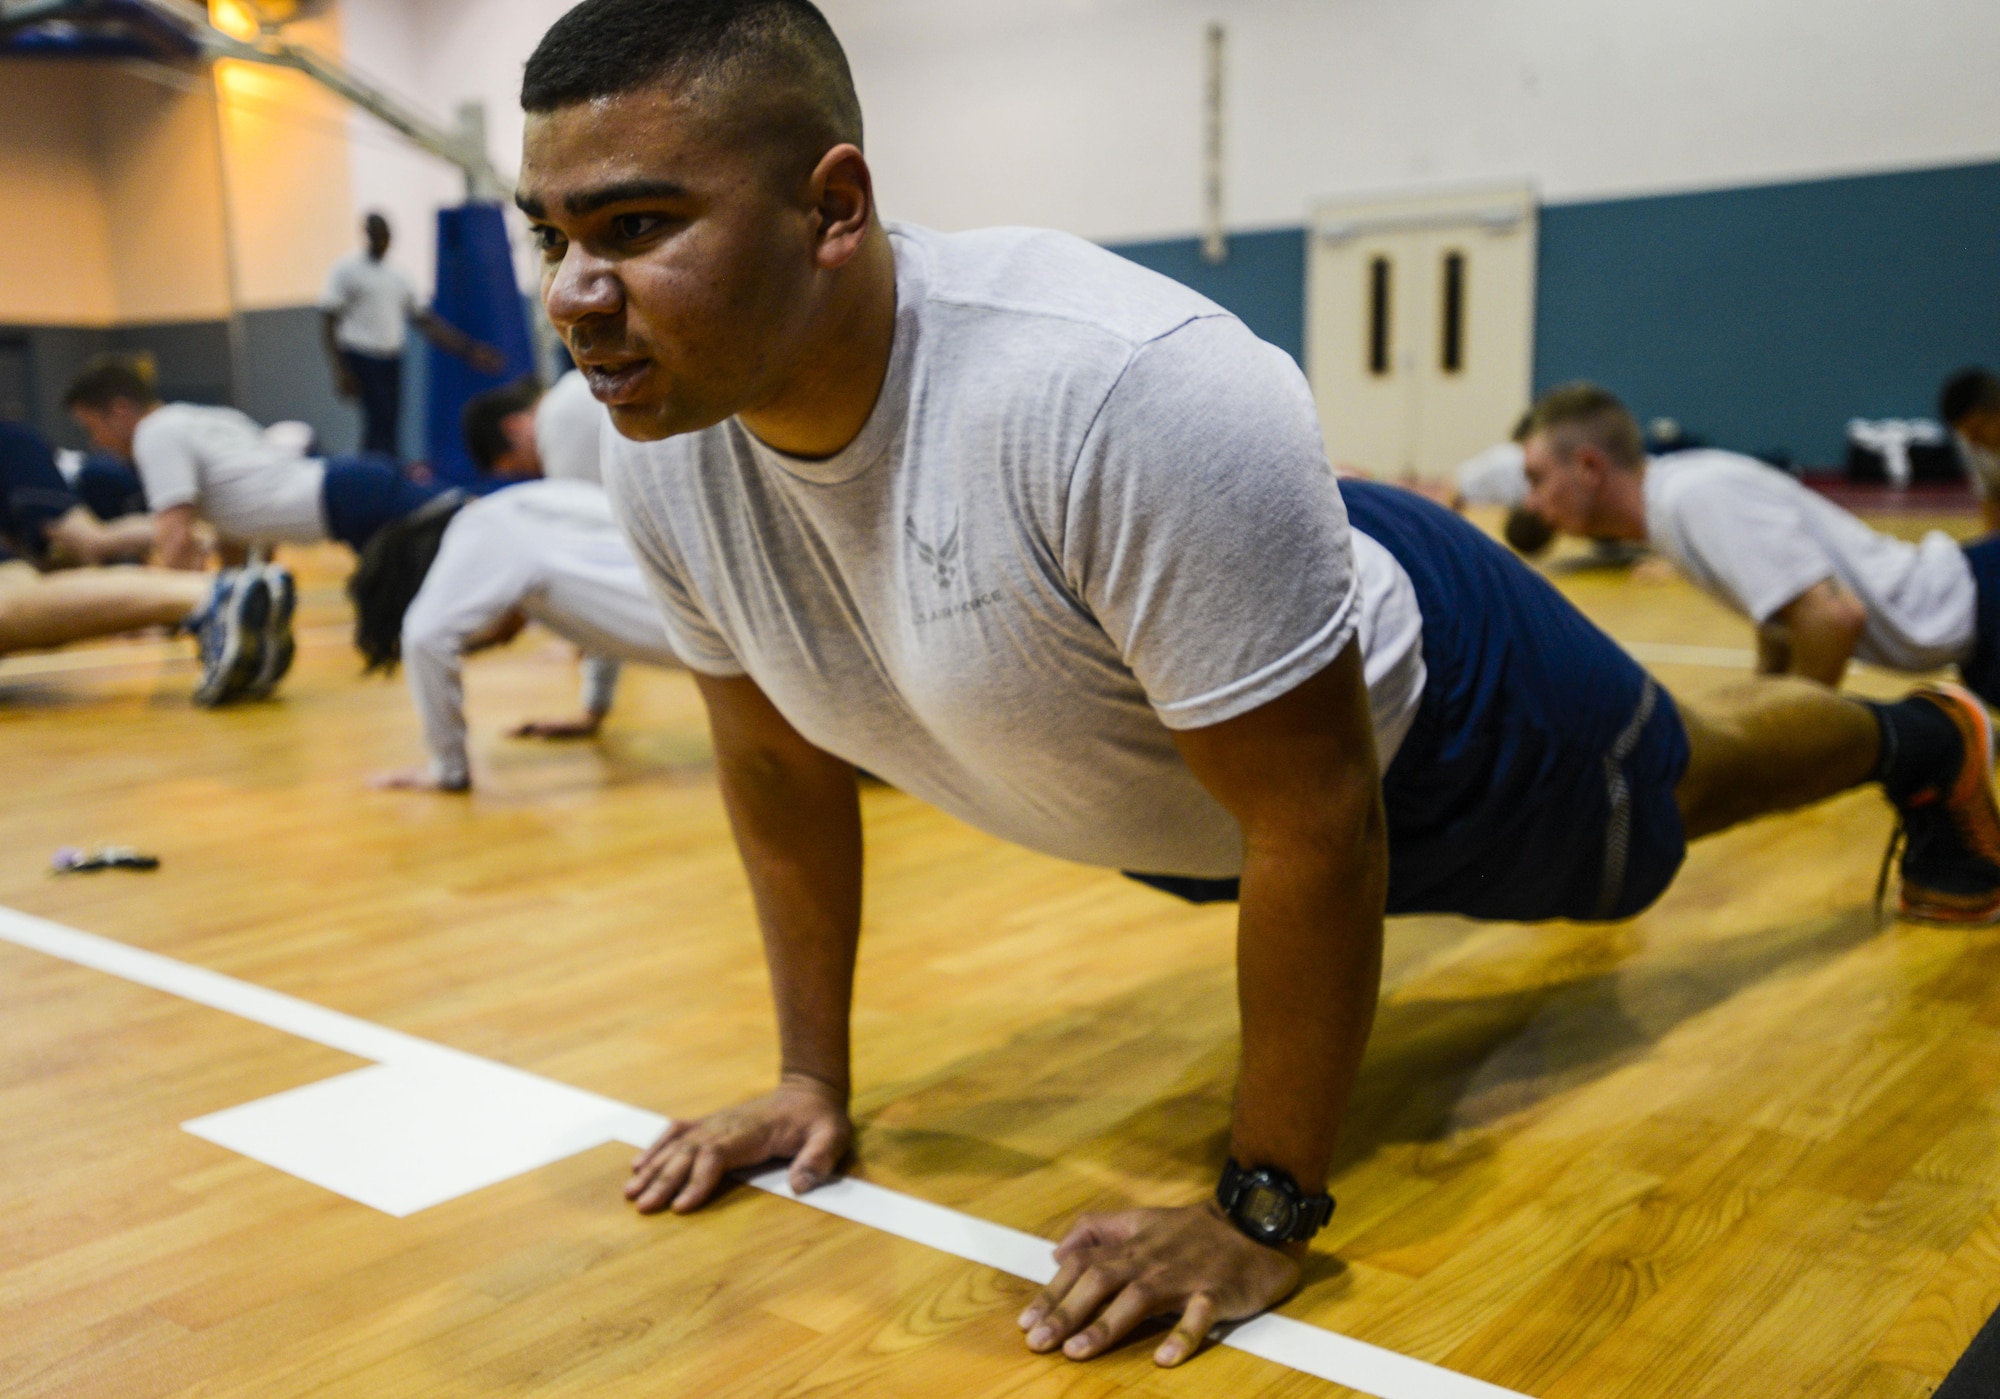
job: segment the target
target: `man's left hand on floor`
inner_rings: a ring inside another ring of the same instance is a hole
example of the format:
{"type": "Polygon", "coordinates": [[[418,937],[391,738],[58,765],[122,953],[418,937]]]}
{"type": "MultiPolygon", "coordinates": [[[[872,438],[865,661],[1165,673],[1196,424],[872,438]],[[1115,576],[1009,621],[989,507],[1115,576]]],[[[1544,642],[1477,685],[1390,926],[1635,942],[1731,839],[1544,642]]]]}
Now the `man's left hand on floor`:
{"type": "Polygon", "coordinates": [[[1044,1352],[1058,1348],[1070,1359],[1089,1359],[1111,1348],[1141,1323],[1158,1315],[1179,1314],[1179,1322],[1154,1351],[1155,1363],[1172,1367],[1193,1355],[1215,1323],[1247,1319],[1278,1303],[1296,1287],[1302,1270],[1295,1256],[1244,1237],[1212,1203],[1173,1209],[1144,1209],[1081,1217],[1056,1249],[1060,1272],[1018,1319],[1032,1350],[1044,1352]]]}

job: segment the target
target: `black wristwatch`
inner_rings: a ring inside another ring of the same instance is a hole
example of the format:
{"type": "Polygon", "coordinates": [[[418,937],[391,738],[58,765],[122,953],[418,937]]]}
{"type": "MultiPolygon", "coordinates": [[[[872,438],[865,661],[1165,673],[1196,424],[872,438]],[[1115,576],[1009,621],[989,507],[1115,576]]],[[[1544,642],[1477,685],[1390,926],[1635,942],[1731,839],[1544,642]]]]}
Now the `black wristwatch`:
{"type": "Polygon", "coordinates": [[[1217,1203],[1236,1228],[1254,1241],[1268,1245],[1308,1241],[1324,1227],[1333,1213],[1335,1201],[1328,1193],[1306,1197],[1291,1176],[1281,1169],[1265,1167],[1245,1171],[1233,1158],[1227,1161],[1216,1192],[1217,1203]]]}

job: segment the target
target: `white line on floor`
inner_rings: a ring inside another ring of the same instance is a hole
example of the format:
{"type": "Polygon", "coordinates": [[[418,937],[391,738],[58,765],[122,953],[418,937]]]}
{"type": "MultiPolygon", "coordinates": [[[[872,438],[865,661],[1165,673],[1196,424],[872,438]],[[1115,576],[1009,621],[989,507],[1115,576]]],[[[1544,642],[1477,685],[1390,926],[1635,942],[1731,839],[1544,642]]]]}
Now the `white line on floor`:
{"type": "MultiPolygon", "coordinates": [[[[410,1080],[447,1084],[453,1095],[484,1094],[499,1116],[511,1116],[511,1104],[533,1101],[562,1119],[539,1164],[613,1141],[643,1148],[665,1128],[665,1117],[195,966],[6,908],[0,908],[0,939],[405,1072],[392,1092],[407,1121],[411,1119],[410,1080]]],[[[862,1181],[844,1178],[800,1197],[791,1192],[780,1169],[750,1178],[751,1186],[941,1252],[1041,1284],[1054,1277],[1053,1245],[1046,1240],[862,1181]]],[[[1381,1399],[1524,1399],[1509,1390],[1279,1315],[1265,1315],[1227,1332],[1220,1343],[1381,1399]]],[[[315,1120],[317,1114],[292,1112],[285,1100],[326,1090],[339,1097],[363,1097],[362,1119],[378,1111],[385,1079],[379,1071],[364,1069],[185,1124],[202,1137],[273,1136],[274,1118],[315,1120]],[[250,1114],[259,1115],[248,1131],[237,1131],[250,1114]]],[[[294,1128],[279,1123],[275,1134],[293,1133],[282,1149],[297,1153],[302,1144],[294,1128]]],[[[362,1172],[378,1182],[384,1173],[380,1161],[360,1163],[362,1172]]],[[[325,1174],[341,1179],[352,1162],[334,1162],[325,1174]]],[[[355,1141],[345,1136],[339,1145],[351,1151],[355,1141]]],[[[426,1200],[434,1204],[463,1190],[426,1200]]]]}
{"type": "Polygon", "coordinates": [[[1671,664],[1721,667],[1747,670],[1754,666],[1756,653],[1745,649],[1673,644],[1619,641],[1619,645],[1642,664],[1671,664]]]}

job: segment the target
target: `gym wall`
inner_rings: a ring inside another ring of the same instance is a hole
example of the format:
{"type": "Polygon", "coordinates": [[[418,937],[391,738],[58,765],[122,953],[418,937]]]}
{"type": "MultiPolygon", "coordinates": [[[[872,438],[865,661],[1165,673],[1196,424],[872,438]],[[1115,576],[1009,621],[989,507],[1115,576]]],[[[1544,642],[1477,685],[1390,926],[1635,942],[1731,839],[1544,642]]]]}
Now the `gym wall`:
{"type": "MultiPolygon", "coordinates": [[[[327,266],[355,245],[345,108],[298,76],[224,63],[212,88],[199,74],[152,66],[0,59],[0,176],[10,196],[10,216],[0,228],[0,357],[9,365],[7,412],[20,412],[67,445],[81,441],[58,407],[61,389],[84,359],[107,350],[152,350],[159,361],[164,394],[195,401],[235,403],[261,418],[304,417],[334,446],[352,445],[354,412],[336,399],[319,349],[315,301],[327,266]]],[[[323,19],[299,28],[312,43],[338,45],[338,29],[323,19]]]]}
{"type": "MultiPolygon", "coordinates": [[[[1059,227],[1100,241],[1208,292],[1295,356],[1304,354],[1304,210],[1328,197],[1530,179],[1544,198],[1537,382],[1590,373],[1723,443],[1829,462],[1846,415],[1927,412],[1940,365],[2000,356],[1983,243],[1995,225],[2000,92],[1987,70],[2000,45],[2000,7],[1983,0],[1763,0],[1687,0],[1675,6],[1579,6],[1572,0],[1433,0],[1419,7],[1348,0],[953,0],[820,0],[849,51],[868,117],[868,146],[885,212],[943,229],[1012,223],[1059,227]],[[1199,260],[1203,29],[1218,17],[1228,25],[1226,149],[1231,257],[1217,268],[1199,260]]],[[[566,0],[344,0],[353,61],[404,77],[441,114],[466,97],[484,100],[503,167],[517,160],[519,67],[566,0]]],[[[375,176],[369,187],[394,200],[399,180],[375,176]]]]}
{"type": "MultiPolygon", "coordinates": [[[[1541,213],[1534,376],[1536,391],[1570,379],[1592,377],[1619,392],[1643,418],[1668,415],[1708,442],[1812,467],[1838,464],[1849,417],[1932,417],[1939,383],[1967,363],[2000,363],[2000,266],[1990,231],[2000,227],[2000,162],[1697,193],[1545,205],[1541,213]]],[[[1194,237],[1112,245],[1117,252],[1191,285],[1234,311],[1259,334],[1304,361],[1306,229],[1297,227],[1232,236],[1228,262],[1206,265],[1194,237]]]]}

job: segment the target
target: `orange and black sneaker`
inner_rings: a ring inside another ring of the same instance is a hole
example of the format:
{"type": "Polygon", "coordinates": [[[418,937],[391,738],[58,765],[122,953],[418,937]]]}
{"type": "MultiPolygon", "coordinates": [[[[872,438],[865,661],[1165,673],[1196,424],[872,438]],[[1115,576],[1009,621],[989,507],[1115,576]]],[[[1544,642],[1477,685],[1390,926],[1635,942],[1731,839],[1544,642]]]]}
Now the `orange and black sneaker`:
{"type": "Polygon", "coordinates": [[[1942,685],[1920,688],[1909,697],[1938,705],[1959,732],[1963,747],[1956,771],[1898,801],[1904,847],[1901,862],[1900,913],[1905,919],[1959,925],[1983,925],[2000,921],[2000,804],[1996,804],[1992,780],[1993,728],[1985,707],[1966,690],[1942,685]]]}

